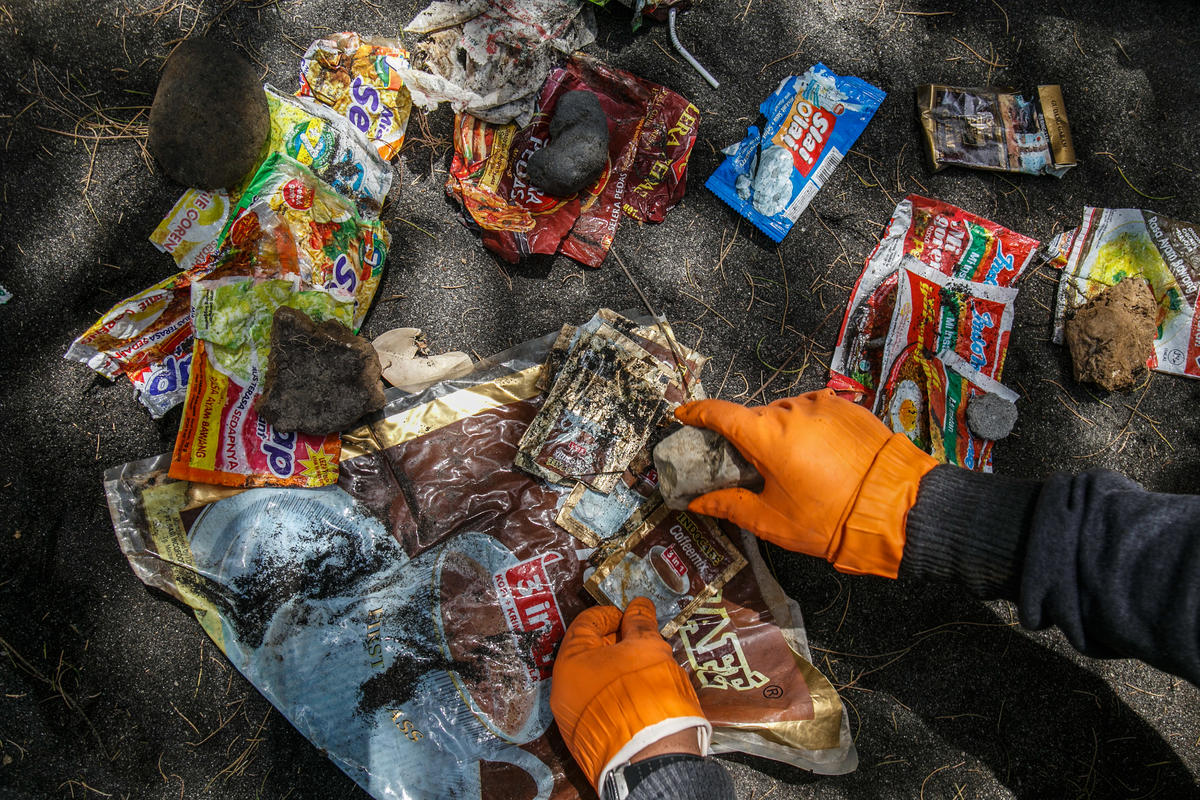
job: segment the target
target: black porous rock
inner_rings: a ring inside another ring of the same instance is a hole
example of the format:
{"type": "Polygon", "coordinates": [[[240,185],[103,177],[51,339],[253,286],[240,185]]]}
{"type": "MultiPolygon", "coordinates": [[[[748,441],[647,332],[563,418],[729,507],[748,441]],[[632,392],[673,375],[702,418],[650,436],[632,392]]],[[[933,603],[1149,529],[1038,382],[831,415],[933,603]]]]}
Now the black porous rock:
{"type": "Polygon", "coordinates": [[[148,147],[170,178],[189,187],[215,189],[233,186],[256,166],[269,133],[270,121],[265,92],[252,66],[244,57],[227,45],[208,39],[191,39],[182,41],[164,65],[150,113],[148,147]]]}
{"type": "Polygon", "coordinates": [[[271,346],[263,393],[255,405],[259,415],[280,432],[300,432],[322,435],[350,429],[363,415],[383,408],[384,398],[379,360],[370,341],[355,335],[338,320],[327,320],[317,325],[304,312],[281,306],[274,314],[271,335],[271,346]]]}
{"type": "Polygon", "coordinates": [[[607,163],[609,143],[609,135],[607,118],[595,94],[584,90],[566,92],[559,100],[549,127],[550,144],[530,156],[528,163],[528,173],[531,183],[552,196],[563,197],[572,195],[585,188],[597,179],[607,163]]]}
{"type": "Polygon", "coordinates": [[[968,426],[972,432],[983,439],[994,440],[1004,439],[1010,433],[1018,417],[1018,413],[1015,403],[994,393],[986,393],[972,398],[967,406],[966,413],[968,426]]]}

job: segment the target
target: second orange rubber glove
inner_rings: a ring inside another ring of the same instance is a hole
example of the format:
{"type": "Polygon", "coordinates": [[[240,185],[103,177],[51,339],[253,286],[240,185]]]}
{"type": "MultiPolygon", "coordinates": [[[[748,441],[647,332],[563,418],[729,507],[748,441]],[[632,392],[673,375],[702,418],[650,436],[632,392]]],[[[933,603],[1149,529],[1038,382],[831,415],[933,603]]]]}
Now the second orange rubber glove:
{"type": "Polygon", "coordinates": [[[752,408],[721,400],[704,400],[683,405],[674,412],[681,422],[714,430],[730,441],[762,474],[765,486],[761,494],[742,489],[727,489],[709,493],[690,502],[690,511],[725,518],[784,548],[828,559],[842,572],[896,577],[903,553],[906,516],[915,502],[920,478],[938,463],[899,434],[894,434],[867,410],[826,389],[752,408]]]}
{"type": "Polygon", "coordinates": [[[653,743],[684,730],[696,729],[700,754],[705,754],[711,729],[688,677],[673,658],[671,646],[659,634],[654,606],[649,599],[640,597],[631,601],[624,612],[613,606],[592,607],[579,614],[565,633],[554,666],[550,700],[551,708],[566,745],[598,792],[607,773],[653,743]]]}

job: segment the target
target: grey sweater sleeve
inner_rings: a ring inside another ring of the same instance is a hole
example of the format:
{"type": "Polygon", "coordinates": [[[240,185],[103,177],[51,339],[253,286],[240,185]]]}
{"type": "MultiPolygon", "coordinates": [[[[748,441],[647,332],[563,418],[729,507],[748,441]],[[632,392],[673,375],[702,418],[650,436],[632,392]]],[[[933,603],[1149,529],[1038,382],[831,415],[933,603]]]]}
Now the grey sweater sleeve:
{"type": "Polygon", "coordinates": [[[628,795],[628,800],[734,800],[735,794],[731,778],[721,763],[713,758],[708,758],[669,763],[648,774],[628,795]]]}
{"type": "Polygon", "coordinates": [[[979,596],[1017,601],[1021,623],[1032,630],[1057,625],[1080,652],[1098,657],[1134,657],[1200,685],[1200,496],[1155,494],[1117,473],[1099,469],[1073,476],[1057,474],[1042,482],[980,474],[942,465],[925,475],[906,525],[907,540],[899,577],[961,580],[979,596]]]}

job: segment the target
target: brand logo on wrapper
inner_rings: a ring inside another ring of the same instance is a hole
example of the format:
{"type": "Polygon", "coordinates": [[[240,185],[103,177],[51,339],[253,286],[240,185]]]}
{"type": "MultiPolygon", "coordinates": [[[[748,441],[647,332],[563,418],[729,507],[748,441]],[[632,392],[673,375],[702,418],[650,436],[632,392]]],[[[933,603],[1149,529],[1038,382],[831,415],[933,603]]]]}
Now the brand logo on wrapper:
{"type": "Polygon", "coordinates": [[[531,658],[524,664],[529,678],[534,683],[550,678],[556,646],[565,633],[565,627],[545,566],[561,561],[562,557],[559,553],[549,553],[526,560],[493,575],[498,597],[509,628],[516,635],[518,644],[531,658]]]}
{"type": "Polygon", "coordinates": [[[833,131],[835,118],[822,108],[799,97],[794,104],[790,113],[774,138],[777,143],[791,151],[797,171],[806,178],[816,165],[833,131]]]}
{"type": "Polygon", "coordinates": [[[971,313],[970,336],[970,364],[977,369],[983,369],[987,363],[987,342],[985,338],[985,332],[996,325],[991,313],[985,312],[981,313],[977,308],[972,308],[971,313]]]}
{"type": "Polygon", "coordinates": [[[314,189],[299,178],[294,178],[282,187],[282,195],[285,202],[291,207],[298,210],[305,210],[312,207],[314,200],[314,189]]]}
{"type": "Polygon", "coordinates": [[[358,277],[353,264],[345,253],[339,255],[332,266],[332,279],[325,288],[341,288],[353,294],[358,285],[358,277]]]}
{"type": "Polygon", "coordinates": [[[256,425],[256,433],[260,441],[260,449],[267,457],[267,465],[272,474],[282,478],[292,477],[295,450],[298,438],[298,433],[284,433],[276,431],[263,420],[259,419],[256,425]]]}
{"type": "Polygon", "coordinates": [[[742,692],[761,688],[771,680],[767,676],[751,668],[733,624],[721,603],[721,594],[717,593],[708,603],[699,607],[689,619],[679,627],[678,631],[692,670],[700,683],[700,688],[707,688],[742,692]]]}
{"type": "Polygon", "coordinates": [[[153,376],[147,384],[147,393],[153,396],[158,396],[170,393],[187,385],[192,357],[190,349],[186,354],[178,358],[167,356],[153,372],[153,376]]]}

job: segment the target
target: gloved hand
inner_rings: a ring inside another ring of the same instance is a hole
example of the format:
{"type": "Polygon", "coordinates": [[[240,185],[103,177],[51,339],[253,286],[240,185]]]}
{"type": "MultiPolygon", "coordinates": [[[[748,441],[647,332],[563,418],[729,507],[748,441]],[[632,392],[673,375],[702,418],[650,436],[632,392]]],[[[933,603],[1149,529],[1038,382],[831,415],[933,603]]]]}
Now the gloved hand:
{"type": "Polygon", "coordinates": [[[608,771],[628,761],[630,757],[663,738],[691,728],[699,729],[701,755],[706,754],[711,728],[702,711],[696,693],[683,670],[675,663],[670,645],[659,635],[654,606],[648,598],[638,597],[629,604],[624,613],[614,606],[591,607],[582,612],[567,629],[554,665],[550,698],[551,709],[568,748],[598,792],[608,771]]]}
{"type": "Polygon", "coordinates": [[[915,502],[920,478],[938,463],[899,434],[894,434],[867,410],[825,389],[753,408],[719,400],[703,400],[679,406],[674,413],[681,422],[714,430],[730,441],[762,474],[765,485],[761,494],[738,488],[719,490],[694,499],[688,506],[693,512],[725,518],[786,549],[825,558],[842,572],[896,577],[903,552],[907,513],[915,502]]]}

